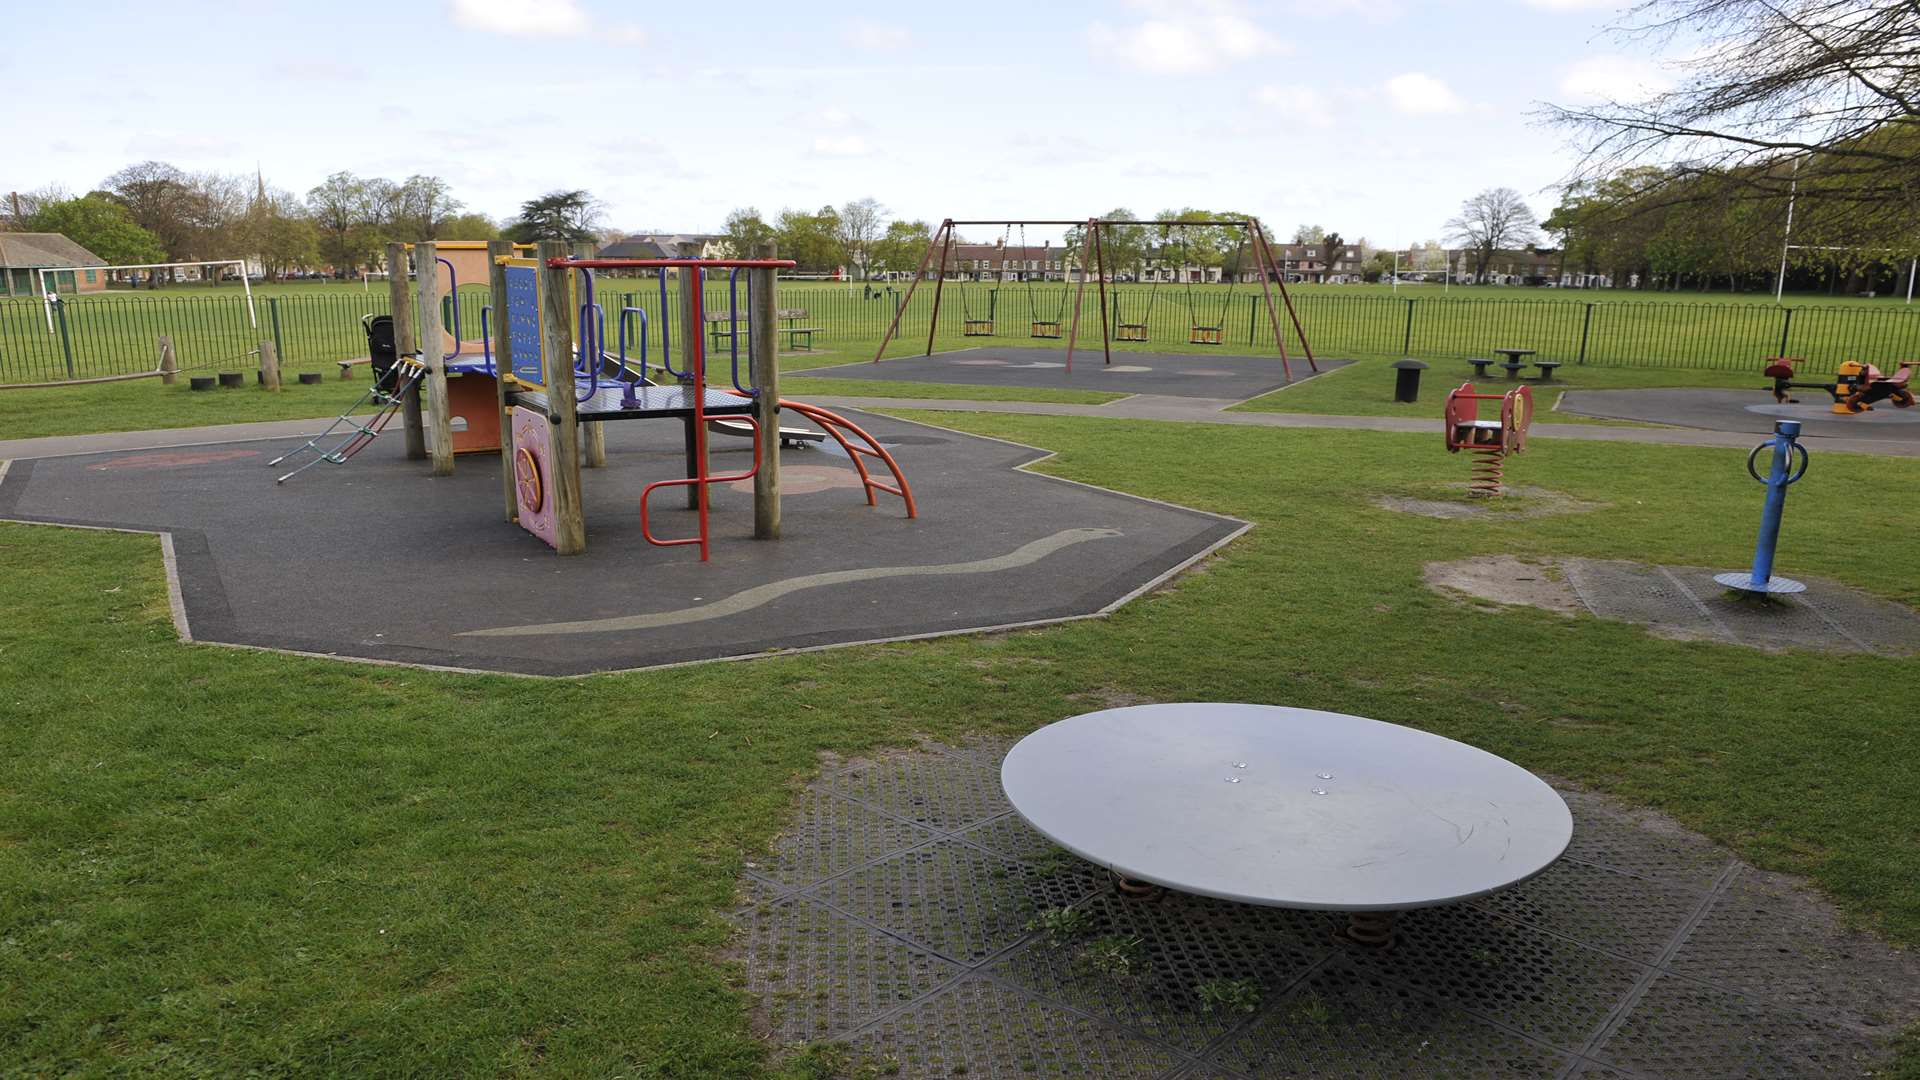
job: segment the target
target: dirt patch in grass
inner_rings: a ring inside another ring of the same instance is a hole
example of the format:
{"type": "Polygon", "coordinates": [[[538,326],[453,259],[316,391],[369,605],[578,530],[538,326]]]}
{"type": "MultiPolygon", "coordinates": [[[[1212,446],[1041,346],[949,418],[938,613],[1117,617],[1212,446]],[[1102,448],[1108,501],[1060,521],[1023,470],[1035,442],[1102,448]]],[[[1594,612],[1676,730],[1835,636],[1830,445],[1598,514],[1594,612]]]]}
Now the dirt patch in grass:
{"type": "Polygon", "coordinates": [[[1507,554],[1430,564],[1425,567],[1424,576],[1429,587],[1499,604],[1532,606],[1572,616],[1586,610],[1558,567],[1551,563],[1530,562],[1507,554]]]}

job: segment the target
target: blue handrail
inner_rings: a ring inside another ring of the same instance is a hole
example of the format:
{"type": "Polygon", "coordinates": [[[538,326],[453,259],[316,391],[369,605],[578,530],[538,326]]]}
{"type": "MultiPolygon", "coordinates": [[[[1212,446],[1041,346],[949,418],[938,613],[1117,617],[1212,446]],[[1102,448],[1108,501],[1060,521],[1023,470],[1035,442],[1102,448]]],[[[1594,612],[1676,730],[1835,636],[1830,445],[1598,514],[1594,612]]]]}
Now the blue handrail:
{"type": "MultiPolygon", "coordinates": [[[[741,268],[733,267],[729,274],[729,323],[731,350],[732,383],[737,391],[748,397],[757,397],[757,389],[751,385],[751,371],[749,371],[749,385],[741,386],[739,368],[739,339],[740,333],[737,297],[737,279],[741,268]]],[[[747,282],[747,301],[749,312],[749,326],[751,318],[753,287],[751,274],[747,282]]]]}
{"type": "Polygon", "coordinates": [[[480,322],[481,340],[483,348],[483,356],[486,366],[486,373],[490,376],[497,376],[491,352],[490,339],[489,318],[491,310],[490,305],[483,305],[480,311],[480,322]]]}
{"type": "Polygon", "coordinates": [[[622,407],[632,407],[637,404],[636,386],[643,380],[647,380],[647,318],[644,309],[628,306],[621,308],[618,323],[618,356],[623,378],[627,385],[623,392],[622,407]],[[635,379],[624,379],[629,370],[627,363],[628,328],[630,324],[630,317],[635,315],[639,318],[639,333],[637,339],[639,347],[639,376],[635,379]]]}
{"type": "Polygon", "coordinates": [[[576,376],[580,365],[585,364],[589,387],[585,393],[576,395],[576,401],[584,403],[597,393],[601,360],[600,343],[604,341],[604,313],[594,298],[593,271],[582,267],[582,303],[579,310],[578,358],[576,364],[576,376]],[[595,336],[594,322],[590,314],[598,314],[599,336],[595,336]]]}
{"type": "MultiPolygon", "coordinates": [[[[659,292],[662,315],[661,327],[662,333],[662,368],[671,376],[683,382],[691,378],[691,372],[676,370],[672,364],[672,349],[670,328],[673,321],[670,312],[665,269],[658,271],[659,281],[659,292]]],[[[695,270],[693,274],[701,273],[695,270]]]]}

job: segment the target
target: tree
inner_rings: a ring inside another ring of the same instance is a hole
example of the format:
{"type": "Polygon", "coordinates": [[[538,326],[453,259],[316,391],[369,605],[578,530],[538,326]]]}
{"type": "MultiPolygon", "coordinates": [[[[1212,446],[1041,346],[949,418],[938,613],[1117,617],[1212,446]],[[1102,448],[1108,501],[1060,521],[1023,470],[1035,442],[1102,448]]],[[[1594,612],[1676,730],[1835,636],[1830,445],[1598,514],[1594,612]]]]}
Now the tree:
{"type": "Polygon", "coordinates": [[[1639,100],[1611,100],[1589,108],[1548,107],[1548,117],[1573,131],[1584,154],[1570,181],[1576,185],[1600,182],[1628,168],[1655,166],[1664,189],[1704,178],[1739,188],[1746,197],[1797,195],[1804,203],[1843,202],[1864,220],[1892,217],[1899,226],[1868,225],[1875,233],[1910,235],[1920,197],[1920,90],[1920,5],[1852,0],[1643,0],[1614,30],[1615,35],[1644,42],[1680,41],[1685,57],[1670,65],[1682,74],[1677,87],[1639,100]]]}
{"type": "Polygon", "coordinates": [[[347,170],[330,175],[307,193],[306,204],[310,220],[317,231],[320,257],[341,274],[350,274],[358,270],[369,258],[372,250],[368,236],[370,197],[367,182],[347,170]]]}
{"type": "Polygon", "coordinates": [[[1535,217],[1518,192],[1509,187],[1487,189],[1465,200],[1458,215],[1446,223],[1449,239],[1473,251],[1475,259],[1475,280],[1484,281],[1488,265],[1496,251],[1515,248],[1535,240],[1538,234],[1535,217]]]}
{"type": "Polygon", "coordinates": [[[582,243],[594,240],[601,211],[600,206],[586,190],[554,190],[522,203],[518,218],[507,229],[510,239],[523,243],[550,240],[570,243],[582,243]]]}
{"type": "Polygon", "coordinates": [[[839,211],[836,226],[836,239],[861,279],[867,277],[873,260],[874,248],[882,237],[887,211],[877,200],[867,197],[846,203],[839,211]]]}
{"type": "Polygon", "coordinates": [[[1326,238],[1326,234],[1322,226],[1301,224],[1295,228],[1291,243],[1296,244],[1321,244],[1326,238]]]}
{"type": "Polygon", "coordinates": [[[196,197],[193,178],[171,164],[150,160],[125,167],[105,179],[100,187],[126,209],[134,222],[157,238],[170,261],[186,257],[196,230],[196,197]]]}
{"type": "Polygon", "coordinates": [[[845,253],[839,238],[839,212],[831,205],[812,213],[787,209],[781,212],[775,224],[776,238],[782,257],[795,260],[799,270],[817,273],[830,272],[845,261],[845,253]]]}
{"type": "Polygon", "coordinates": [[[139,264],[165,261],[166,252],[154,235],[134,222],[126,208],[106,195],[96,193],[79,198],[45,202],[23,219],[21,226],[24,231],[60,233],[112,264],[139,264]]]}
{"type": "Polygon", "coordinates": [[[388,199],[390,207],[389,222],[395,234],[409,241],[447,238],[441,235],[442,228],[464,205],[451,196],[450,186],[439,177],[415,175],[392,187],[388,199]]]}
{"type": "Polygon", "coordinates": [[[488,241],[500,239],[500,228],[487,214],[476,212],[459,213],[446,219],[436,227],[435,238],[447,240],[488,241]]]}
{"type": "Polygon", "coordinates": [[[932,239],[932,228],[927,222],[896,220],[888,225],[884,236],[874,248],[873,267],[889,272],[911,274],[917,271],[932,239]]]}
{"type": "Polygon", "coordinates": [[[754,253],[766,250],[767,245],[775,243],[776,237],[774,228],[766,223],[756,207],[743,207],[731,211],[725,220],[723,233],[727,247],[735,257],[742,258],[752,257],[754,253]]]}

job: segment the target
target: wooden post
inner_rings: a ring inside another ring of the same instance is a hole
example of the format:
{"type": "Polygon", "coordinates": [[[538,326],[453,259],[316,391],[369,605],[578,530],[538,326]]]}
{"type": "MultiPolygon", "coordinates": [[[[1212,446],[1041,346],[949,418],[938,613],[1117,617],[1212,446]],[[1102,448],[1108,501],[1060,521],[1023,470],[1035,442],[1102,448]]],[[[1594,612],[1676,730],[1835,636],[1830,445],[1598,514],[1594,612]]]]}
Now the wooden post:
{"type": "MultiPolygon", "coordinates": [[[[404,244],[394,242],[387,245],[386,262],[389,279],[390,308],[393,321],[395,348],[401,357],[413,355],[416,349],[411,296],[407,287],[408,275],[407,253],[404,244]]],[[[418,386],[417,382],[402,402],[402,413],[406,458],[413,460],[425,459],[428,455],[418,386]]]]}
{"type": "Polygon", "coordinates": [[[282,389],[279,363],[274,343],[270,340],[262,340],[258,348],[261,383],[264,389],[270,392],[278,392],[282,389]]]}
{"type": "Polygon", "coordinates": [[[537,249],[544,276],[542,346],[553,459],[550,463],[556,527],[556,551],[563,556],[583,553],[586,547],[579,439],[573,372],[574,322],[578,314],[572,302],[571,270],[565,267],[545,267],[545,261],[568,256],[565,243],[544,240],[537,249]]]}
{"type": "Polygon", "coordinates": [[[428,418],[432,426],[430,449],[433,476],[451,476],[454,471],[454,459],[450,401],[442,342],[443,326],[438,274],[437,249],[433,242],[420,242],[414,248],[416,290],[417,294],[415,336],[425,354],[422,359],[429,369],[426,377],[428,418]]]}
{"type": "Polygon", "coordinates": [[[500,258],[514,256],[514,247],[510,241],[490,241],[487,249],[490,290],[495,302],[494,316],[489,327],[495,371],[496,396],[501,437],[500,472],[504,517],[509,522],[517,521],[516,479],[511,414],[508,398],[508,381],[513,365],[510,337],[506,329],[506,267],[497,262],[500,258]]]}
{"type": "MultiPolygon", "coordinates": [[[[748,270],[752,297],[749,318],[751,383],[757,390],[756,416],[761,428],[763,454],[754,481],[754,535],[756,539],[775,540],[781,536],[781,456],[777,346],[775,322],[777,272],[771,268],[756,268],[748,270]]],[[[755,258],[770,259],[775,257],[774,246],[769,242],[755,258]]]]}
{"type": "MultiPolygon", "coordinates": [[[[703,288],[700,272],[696,268],[680,267],[675,270],[679,280],[680,319],[683,325],[683,365],[690,374],[694,369],[692,357],[698,349],[704,357],[707,344],[704,327],[696,324],[694,308],[694,291],[703,288]]],[[[692,421],[688,419],[685,443],[687,475],[690,480],[698,474],[696,459],[703,444],[703,437],[693,429],[692,421]]],[[[687,485],[687,509],[698,510],[701,493],[701,484],[687,485]]],[[[704,392],[704,379],[702,384],[691,388],[693,392],[704,392]]]]}
{"type": "Polygon", "coordinates": [[[162,372],[161,379],[163,385],[176,385],[178,365],[171,337],[167,335],[159,335],[158,342],[160,356],[158,369],[162,372]]]}

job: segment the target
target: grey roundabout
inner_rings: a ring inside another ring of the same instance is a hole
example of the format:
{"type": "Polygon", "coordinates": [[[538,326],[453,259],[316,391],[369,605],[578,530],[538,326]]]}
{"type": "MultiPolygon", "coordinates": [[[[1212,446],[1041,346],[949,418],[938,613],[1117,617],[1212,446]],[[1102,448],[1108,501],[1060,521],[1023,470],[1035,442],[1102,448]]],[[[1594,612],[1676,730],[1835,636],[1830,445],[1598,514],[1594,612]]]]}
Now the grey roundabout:
{"type": "Polygon", "coordinates": [[[1359,944],[1383,945],[1391,939],[1391,913],[1475,899],[1519,884],[1547,869],[1568,848],[1573,822],[1566,804],[1549,785],[1512,762],[1436,734],[1356,716],[1300,708],[1228,703],[1139,705],[1084,714],[1044,727],[1017,743],[1001,765],[1002,784],[1011,805],[1030,826],[1065,849],[1130,881],[1246,904],[1355,913],[1346,933],[1359,944]]]}

